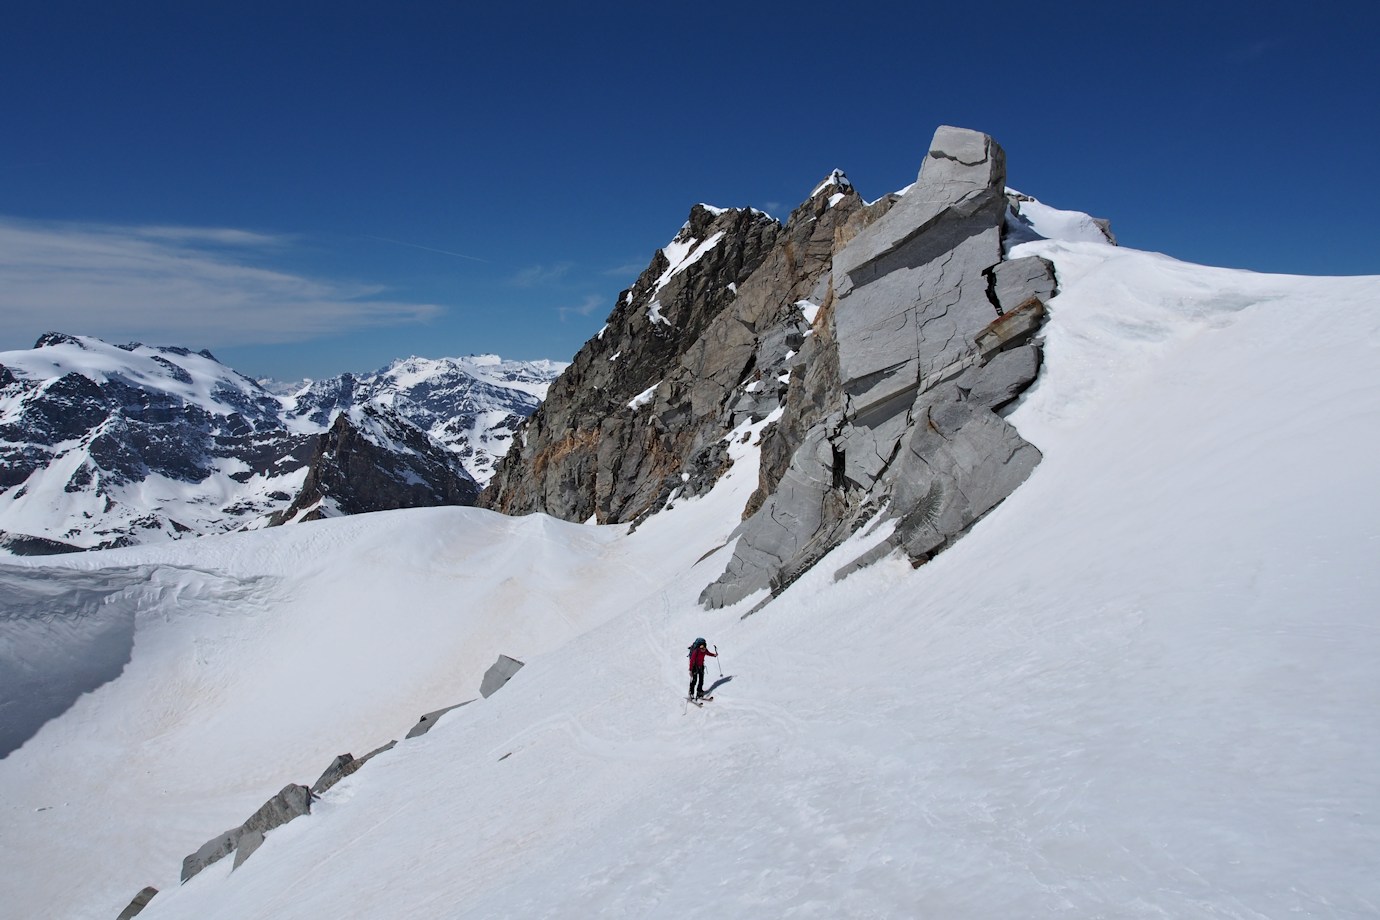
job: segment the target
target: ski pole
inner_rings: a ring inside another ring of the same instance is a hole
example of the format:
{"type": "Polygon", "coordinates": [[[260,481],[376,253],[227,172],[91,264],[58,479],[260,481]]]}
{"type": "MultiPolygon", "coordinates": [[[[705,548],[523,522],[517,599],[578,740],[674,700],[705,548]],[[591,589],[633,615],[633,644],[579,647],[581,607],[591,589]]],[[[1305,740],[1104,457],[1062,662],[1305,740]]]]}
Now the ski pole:
{"type": "Polygon", "coordinates": [[[715,645],[714,648],[715,653],[716,661],[719,671],[721,678],[723,675],[721,661],[718,656],[717,645],[715,645]]]}

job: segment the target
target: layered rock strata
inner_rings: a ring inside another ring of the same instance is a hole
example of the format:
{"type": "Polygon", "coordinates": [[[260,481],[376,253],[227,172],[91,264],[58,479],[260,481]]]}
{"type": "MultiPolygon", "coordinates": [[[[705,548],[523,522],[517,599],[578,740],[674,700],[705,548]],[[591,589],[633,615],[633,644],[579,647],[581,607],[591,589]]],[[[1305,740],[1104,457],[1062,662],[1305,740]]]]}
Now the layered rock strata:
{"type": "Polygon", "coordinates": [[[723,575],[700,596],[709,607],[732,604],[763,588],[776,594],[865,522],[880,517],[896,520],[887,542],[843,570],[899,548],[917,565],[959,535],[1022,483],[1039,461],[1040,453],[997,413],[1036,378],[1041,349],[1031,340],[1044,318],[1044,302],[1056,291],[1052,265],[1038,258],[1003,262],[1002,235],[1006,210],[1004,152],[988,135],[942,126],[936,134],[916,182],[885,215],[844,246],[833,259],[829,340],[813,354],[806,387],[788,394],[786,416],[793,416],[794,442],[775,448],[776,456],[790,456],[784,472],[764,466],[764,503],[740,528],[734,554],[723,575]]]}

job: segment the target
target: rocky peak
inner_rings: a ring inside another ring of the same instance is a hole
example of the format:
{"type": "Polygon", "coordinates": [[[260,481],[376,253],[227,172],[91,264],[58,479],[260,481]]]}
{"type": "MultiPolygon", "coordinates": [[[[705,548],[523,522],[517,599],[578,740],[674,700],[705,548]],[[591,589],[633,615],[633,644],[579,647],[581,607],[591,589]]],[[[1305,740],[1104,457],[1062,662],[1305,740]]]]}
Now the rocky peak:
{"type": "Polygon", "coordinates": [[[636,284],[621,296],[605,328],[584,347],[519,437],[480,503],[514,514],[539,509],[571,520],[630,521],[658,509],[675,495],[694,494],[713,485],[728,463],[725,436],[746,420],[760,420],[780,405],[817,316],[828,299],[827,277],[835,249],[886,207],[865,218],[867,210],[842,171],[834,171],[794,211],[784,227],[756,210],[723,210],[698,204],[676,238],[655,256],[636,284]]]}
{"type": "Polygon", "coordinates": [[[61,345],[73,345],[79,348],[85,347],[78,337],[62,333],[49,331],[40,336],[33,347],[36,349],[61,345]]]}
{"type": "Polygon", "coordinates": [[[830,209],[847,202],[850,209],[861,201],[847,176],[839,169],[833,169],[814,189],[809,197],[792,211],[787,221],[787,228],[803,222],[817,219],[830,209]]]}
{"type": "Polygon", "coordinates": [[[689,395],[675,385],[687,376],[683,366],[689,352],[721,314],[738,302],[740,289],[772,251],[783,229],[777,221],[754,209],[721,209],[698,203],[672,241],[657,252],[632,287],[621,293],[603,329],[583,346],[568,369],[553,383],[546,401],[529,420],[480,502],[511,514],[540,510],[571,520],[627,521],[650,508],[662,493],[663,481],[681,467],[680,436],[662,437],[673,429],[682,432],[679,406],[689,395]],[[663,390],[678,408],[665,407],[669,419],[648,424],[648,411],[663,390]]]}
{"type": "Polygon", "coordinates": [[[876,552],[902,550],[918,563],[956,537],[1025,478],[1040,457],[997,412],[1034,379],[1041,359],[1036,334],[1055,284],[1051,267],[1038,258],[1003,262],[1006,156],[985,134],[944,126],[936,131],[913,186],[867,206],[844,174],[836,169],[793,211],[784,228],[753,213],[695,206],[687,223],[616,305],[605,328],[584,347],[516,440],[480,503],[512,514],[539,510],[572,520],[629,521],[662,508],[674,497],[709,489],[728,464],[726,440],[739,426],[781,413],[763,434],[759,488],[746,507],[733,559],[701,599],[708,605],[732,604],[759,590],[780,591],[861,525],[885,517],[897,519],[893,537],[876,552]]]}

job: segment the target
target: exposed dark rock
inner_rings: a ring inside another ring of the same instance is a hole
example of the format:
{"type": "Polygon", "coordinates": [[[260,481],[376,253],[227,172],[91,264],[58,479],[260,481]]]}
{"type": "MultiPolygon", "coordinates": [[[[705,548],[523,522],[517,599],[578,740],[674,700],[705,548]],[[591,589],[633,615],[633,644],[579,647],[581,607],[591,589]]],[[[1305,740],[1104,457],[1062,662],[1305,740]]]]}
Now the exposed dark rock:
{"type": "Polygon", "coordinates": [[[328,433],[319,440],[304,483],[293,503],[270,519],[273,524],[294,520],[311,520],[328,516],[325,506],[329,502],[336,514],[354,514],[402,508],[473,504],[479,492],[478,484],[465,472],[459,459],[395,412],[373,403],[339,415],[328,433]]]}
{"type": "Polygon", "coordinates": [[[15,556],[42,556],[81,552],[82,548],[50,539],[0,531],[0,548],[15,556]]]}
{"type": "Polygon", "coordinates": [[[34,345],[34,349],[58,345],[73,345],[84,350],[85,346],[79,338],[67,334],[52,331],[41,334],[34,345]]]}
{"type": "Polygon", "coordinates": [[[523,430],[480,503],[511,514],[540,510],[571,520],[632,521],[660,508],[674,495],[701,494],[727,469],[722,439],[741,422],[761,419],[779,406],[811,331],[805,312],[817,310],[828,289],[819,283],[828,272],[837,239],[857,230],[854,218],[865,209],[849,181],[836,171],[781,225],[750,209],[719,211],[697,206],[676,240],[656,257],[634,287],[624,293],[601,335],[587,343],[523,430]],[[675,275],[664,252],[681,253],[721,234],[716,245],[675,275]]]}

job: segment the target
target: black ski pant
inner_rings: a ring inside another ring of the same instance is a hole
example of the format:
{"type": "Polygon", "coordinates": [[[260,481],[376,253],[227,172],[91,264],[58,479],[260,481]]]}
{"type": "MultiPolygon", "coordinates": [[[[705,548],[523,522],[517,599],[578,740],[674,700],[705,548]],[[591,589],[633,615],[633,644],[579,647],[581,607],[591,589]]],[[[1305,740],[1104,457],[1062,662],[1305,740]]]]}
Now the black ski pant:
{"type": "Polygon", "coordinates": [[[704,684],[705,668],[702,664],[701,666],[690,668],[690,674],[689,697],[694,698],[704,695],[704,684]]]}

